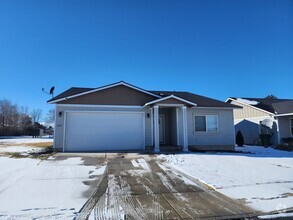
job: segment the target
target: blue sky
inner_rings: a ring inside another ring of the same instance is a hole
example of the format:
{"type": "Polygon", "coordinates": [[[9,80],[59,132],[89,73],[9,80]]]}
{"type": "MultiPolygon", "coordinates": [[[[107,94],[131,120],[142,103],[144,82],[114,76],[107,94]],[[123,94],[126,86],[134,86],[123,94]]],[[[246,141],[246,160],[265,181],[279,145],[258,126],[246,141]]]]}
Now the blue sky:
{"type": "Polygon", "coordinates": [[[249,97],[263,97],[271,93],[280,98],[293,98],[292,85],[293,59],[293,0],[203,0],[199,1],[193,0],[127,0],[123,1],[99,0],[47,0],[0,0],[0,98],[7,98],[21,106],[43,109],[44,116],[52,106],[45,102],[51,97],[41,92],[43,87],[49,90],[54,84],[56,94],[62,92],[72,86],[89,87],[96,87],[122,80],[146,89],[175,90],[184,90],[222,100],[230,96],[249,97]]]}

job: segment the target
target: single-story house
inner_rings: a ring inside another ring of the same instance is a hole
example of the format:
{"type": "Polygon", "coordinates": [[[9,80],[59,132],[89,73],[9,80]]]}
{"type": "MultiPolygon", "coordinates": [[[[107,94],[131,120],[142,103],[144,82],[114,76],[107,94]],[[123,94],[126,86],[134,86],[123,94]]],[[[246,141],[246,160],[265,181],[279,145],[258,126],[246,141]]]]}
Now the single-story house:
{"type": "Polygon", "coordinates": [[[231,97],[226,100],[227,104],[228,103],[242,107],[243,108],[234,109],[234,120],[236,132],[240,130],[243,135],[245,144],[254,145],[260,143],[260,134],[270,134],[272,138],[271,139],[271,144],[278,144],[283,143],[287,140],[293,137],[293,99],[280,99],[272,97],[266,98],[239,98],[231,97]]]}
{"type": "Polygon", "coordinates": [[[235,146],[233,114],[234,105],[202,96],[187,92],[167,91],[149,91],[121,81],[116,83],[96,88],[78,88],[74,87],[67,90],[48,101],[51,104],[55,104],[56,112],[54,147],[65,152],[143,150],[150,149],[158,152],[162,146],[178,146],[186,152],[190,149],[205,150],[234,150],[235,146]]]}

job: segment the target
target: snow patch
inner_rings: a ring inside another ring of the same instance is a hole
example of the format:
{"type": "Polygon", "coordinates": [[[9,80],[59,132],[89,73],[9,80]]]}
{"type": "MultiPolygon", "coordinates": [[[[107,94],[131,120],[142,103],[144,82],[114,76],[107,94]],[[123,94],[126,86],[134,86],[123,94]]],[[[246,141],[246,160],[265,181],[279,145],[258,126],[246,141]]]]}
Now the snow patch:
{"type": "Polygon", "coordinates": [[[149,165],[148,167],[148,163],[142,158],[141,158],[137,160],[139,165],[140,166],[145,170],[150,172],[151,171],[149,165]]]}
{"type": "Polygon", "coordinates": [[[253,100],[249,100],[241,98],[237,98],[236,100],[243,103],[250,105],[256,105],[260,103],[258,102],[253,100]]]}
{"type": "Polygon", "coordinates": [[[139,166],[139,165],[134,158],[133,160],[132,158],[131,162],[133,166],[138,168],[139,166]]]}
{"type": "Polygon", "coordinates": [[[164,161],[168,166],[173,167],[211,186],[220,192],[235,199],[244,200],[253,208],[263,211],[271,211],[278,210],[280,206],[288,208],[292,207],[293,201],[292,192],[293,174],[293,152],[282,151],[271,148],[266,148],[258,146],[247,146],[243,147],[236,147],[236,150],[244,153],[197,153],[166,155],[157,156],[164,161]]]}
{"type": "Polygon", "coordinates": [[[105,167],[96,168],[96,166],[87,166],[83,165],[83,159],[79,157],[71,158],[64,160],[41,160],[26,158],[15,159],[6,157],[0,157],[0,166],[4,168],[0,173],[0,218],[9,219],[45,219],[63,219],[74,218],[76,213],[88,199],[83,194],[91,188],[83,182],[93,180],[91,175],[98,175],[104,172],[105,167]]]}

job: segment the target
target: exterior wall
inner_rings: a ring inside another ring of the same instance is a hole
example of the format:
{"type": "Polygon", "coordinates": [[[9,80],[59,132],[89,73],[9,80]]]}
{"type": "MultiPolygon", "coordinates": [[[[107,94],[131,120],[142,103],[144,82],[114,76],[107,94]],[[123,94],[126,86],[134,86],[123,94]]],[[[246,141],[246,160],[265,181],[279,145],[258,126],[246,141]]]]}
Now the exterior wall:
{"type": "Polygon", "coordinates": [[[234,119],[242,119],[246,118],[259,117],[267,116],[271,115],[262,111],[249,106],[243,104],[235,101],[232,101],[231,104],[235,105],[240,106],[243,108],[241,109],[234,109],[234,119]]]}
{"type": "MultiPolygon", "coordinates": [[[[56,105],[56,116],[55,131],[54,144],[54,148],[61,149],[62,151],[63,147],[64,130],[65,116],[65,112],[68,111],[123,111],[132,112],[130,111],[137,112],[144,112],[145,114],[149,113],[151,116],[151,112],[149,108],[132,107],[130,108],[117,107],[87,106],[79,106],[67,105],[69,106],[63,105],[56,105]],[[62,112],[62,116],[60,118],[58,115],[59,112],[62,112]]],[[[152,138],[151,117],[148,117],[150,118],[145,117],[145,145],[147,146],[151,146],[152,144],[152,138]]]]}
{"type": "Polygon", "coordinates": [[[234,120],[233,119],[233,109],[227,109],[199,108],[193,107],[195,108],[187,108],[188,132],[188,143],[191,149],[204,150],[234,150],[235,146],[234,120]],[[194,116],[198,115],[218,115],[218,124],[219,130],[216,132],[195,132],[194,117],[194,116]]]}
{"type": "Polygon", "coordinates": [[[284,138],[293,137],[290,130],[290,118],[293,118],[292,116],[288,117],[290,116],[284,116],[282,117],[278,117],[279,128],[280,132],[280,139],[284,138]]]}
{"type": "Polygon", "coordinates": [[[234,124],[235,122],[235,132],[241,131],[242,134],[244,139],[244,144],[249,145],[260,145],[261,143],[260,136],[260,121],[264,121],[262,120],[267,119],[273,120],[272,135],[272,140],[271,140],[273,144],[277,144],[278,142],[277,124],[278,122],[273,117],[267,116],[262,116],[264,117],[259,117],[240,119],[235,119],[234,124]]]}
{"type": "Polygon", "coordinates": [[[152,96],[136,90],[122,85],[114,87],[95,92],[80,96],[66,100],[64,100],[57,103],[60,104],[77,104],[98,105],[127,105],[142,106],[146,103],[152,101],[157,98],[152,96]]]}

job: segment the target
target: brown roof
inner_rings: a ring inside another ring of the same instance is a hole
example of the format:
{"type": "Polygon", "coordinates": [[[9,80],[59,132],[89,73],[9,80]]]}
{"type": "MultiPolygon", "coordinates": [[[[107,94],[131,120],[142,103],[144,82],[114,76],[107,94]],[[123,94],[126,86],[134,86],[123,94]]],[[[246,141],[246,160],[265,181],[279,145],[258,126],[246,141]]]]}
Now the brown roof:
{"type": "MultiPolygon", "coordinates": [[[[161,97],[163,98],[164,97],[169,96],[173,94],[173,95],[186,100],[194,103],[197,104],[197,107],[220,107],[239,108],[239,106],[237,106],[217,100],[195,94],[189,92],[181,91],[153,91],[143,90],[145,91],[161,97]]],[[[53,98],[48,101],[49,102],[55,101],[61,99],[86,92],[100,88],[107,87],[105,86],[101,87],[95,88],[85,88],[73,87],[67,90],[53,98]]],[[[142,90],[141,88],[131,85],[132,86],[142,90]]],[[[115,85],[116,83],[112,84],[110,85],[115,85]]]]}
{"type": "Polygon", "coordinates": [[[197,107],[233,107],[237,108],[237,106],[214,99],[203,96],[188,92],[180,91],[148,91],[157,94],[163,97],[169,96],[173,94],[174,95],[180,98],[187,100],[196,104],[197,104],[197,107]]]}

